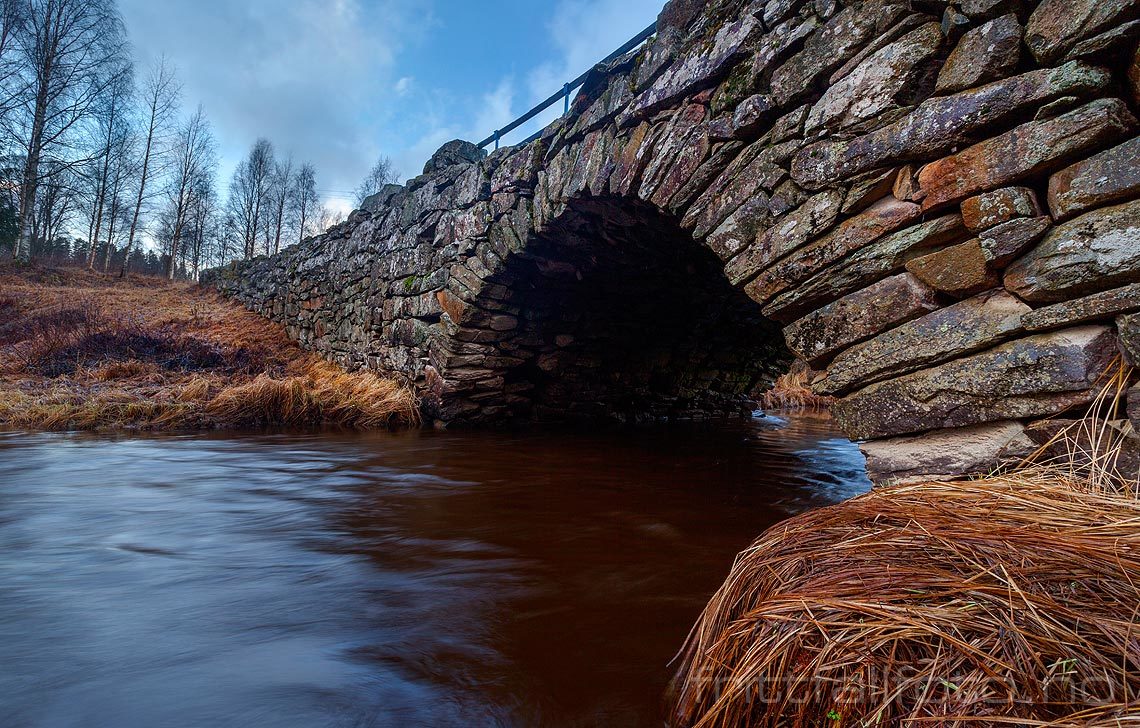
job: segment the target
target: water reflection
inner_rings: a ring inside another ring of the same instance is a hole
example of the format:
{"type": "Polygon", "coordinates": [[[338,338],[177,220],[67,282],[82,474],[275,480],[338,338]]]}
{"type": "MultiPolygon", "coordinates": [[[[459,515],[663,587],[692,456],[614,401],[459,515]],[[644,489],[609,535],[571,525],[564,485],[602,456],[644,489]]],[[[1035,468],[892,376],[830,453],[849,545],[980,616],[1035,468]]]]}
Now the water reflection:
{"type": "Polygon", "coordinates": [[[729,424],[594,432],[330,434],[113,439],[62,435],[0,435],[0,726],[167,726],[661,725],[660,701],[671,658],[708,595],[721,582],[734,555],[766,527],[791,513],[848,497],[868,488],[858,451],[820,418],[800,417],[729,424]]]}

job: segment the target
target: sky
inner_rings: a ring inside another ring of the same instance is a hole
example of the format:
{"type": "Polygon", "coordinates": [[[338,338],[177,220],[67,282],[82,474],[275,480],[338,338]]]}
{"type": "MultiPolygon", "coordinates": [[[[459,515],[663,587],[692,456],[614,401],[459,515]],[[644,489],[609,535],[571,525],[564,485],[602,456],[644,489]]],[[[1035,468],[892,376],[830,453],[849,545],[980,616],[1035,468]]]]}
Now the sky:
{"type": "MultiPolygon", "coordinates": [[[[234,168],[259,135],[270,139],[279,154],[316,165],[318,188],[327,205],[343,213],[352,209],[353,191],[380,155],[390,157],[402,181],[421,173],[423,164],[442,143],[457,138],[478,142],[560,88],[654,21],[665,0],[504,0],[487,4],[462,0],[118,0],[134,51],[138,77],[162,55],[175,65],[182,87],[184,114],[203,105],[219,143],[219,186],[224,192],[234,168]]],[[[541,125],[530,124],[505,141],[519,141],[541,125]]],[[[559,105],[538,121],[545,122],[562,111],[559,105]]]]}

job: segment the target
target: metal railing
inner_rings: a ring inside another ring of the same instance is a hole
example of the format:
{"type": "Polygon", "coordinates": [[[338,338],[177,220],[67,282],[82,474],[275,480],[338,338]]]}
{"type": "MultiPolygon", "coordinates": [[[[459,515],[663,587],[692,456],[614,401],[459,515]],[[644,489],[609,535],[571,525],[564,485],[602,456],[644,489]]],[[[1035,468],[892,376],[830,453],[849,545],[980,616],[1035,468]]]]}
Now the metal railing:
{"type": "MultiPolygon", "coordinates": [[[[495,131],[492,135],[478,144],[481,149],[494,142],[495,149],[498,149],[503,136],[529,121],[561,99],[564,103],[564,114],[568,113],[572,92],[583,85],[588,76],[595,69],[591,68],[572,81],[564,85],[562,89],[504,127],[495,131]]],[[[639,46],[656,32],[656,21],[642,31],[598,63],[594,67],[606,64],[639,46]]],[[[542,136],[541,130],[519,144],[526,144],[542,136]]]]}

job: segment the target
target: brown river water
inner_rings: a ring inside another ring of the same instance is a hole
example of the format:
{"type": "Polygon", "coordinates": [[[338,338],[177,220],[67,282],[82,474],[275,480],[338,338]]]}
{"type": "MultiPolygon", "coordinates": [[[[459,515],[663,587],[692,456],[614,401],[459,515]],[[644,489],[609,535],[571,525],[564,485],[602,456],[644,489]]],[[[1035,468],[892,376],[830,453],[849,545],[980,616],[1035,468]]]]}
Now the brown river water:
{"type": "Polygon", "coordinates": [[[461,726],[661,726],[670,661],[708,597],[725,577],[734,555],[770,525],[796,512],[846,499],[869,488],[859,451],[820,417],[802,416],[723,423],[571,432],[564,431],[272,434],[146,438],[0,433],[0,727],[85,728],[461,726]]]}

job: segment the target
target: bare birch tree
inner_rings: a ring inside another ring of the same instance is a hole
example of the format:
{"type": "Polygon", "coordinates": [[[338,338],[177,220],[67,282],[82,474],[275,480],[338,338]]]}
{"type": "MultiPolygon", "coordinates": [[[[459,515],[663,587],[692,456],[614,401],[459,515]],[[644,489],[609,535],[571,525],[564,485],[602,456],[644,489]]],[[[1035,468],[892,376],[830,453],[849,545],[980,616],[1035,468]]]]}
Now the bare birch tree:
{"type": "Polygon", "coordinates": [[[163,57],[152,70],[143,90],[144,111],[142,152],[137,179],[137,189],[120,276],[126,275],[144,207],[148,200],[148,187],[153,181],[154,174],[165,153],[166,137],[171,119],[179,103],[180,91],[172,66],[163,57]]]}

